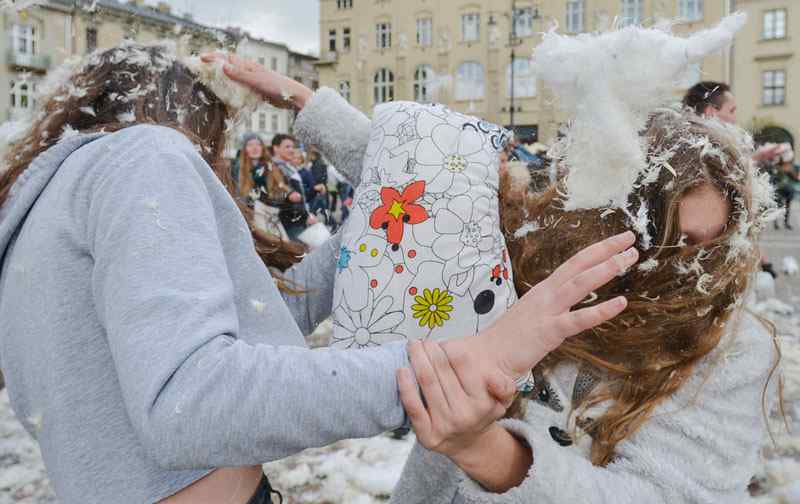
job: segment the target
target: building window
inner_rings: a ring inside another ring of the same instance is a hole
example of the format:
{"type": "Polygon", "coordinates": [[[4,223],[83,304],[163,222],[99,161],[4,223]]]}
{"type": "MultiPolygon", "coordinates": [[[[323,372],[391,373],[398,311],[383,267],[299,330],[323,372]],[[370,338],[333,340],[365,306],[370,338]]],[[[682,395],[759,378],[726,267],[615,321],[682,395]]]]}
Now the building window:
{"type": "Polygon", "coordinates": [[[762,76],[763,82],[763,97],[762,99],[763,105],[785,105],[785,92],[786,88],[785,71],[781,70],[764,71],[762,76]]]}
{"type": "Polygon", "coordinates": [[[480,37],[480,13],[470,13],[462,15],[462,40],[465,42],[472,42],[479,41],[480,37]]]}
{"type": "Polygon", "coordinates": [[[258,116],[258,127],[259,131],[263,132],[266,131],[266,126],[267,120],[266,113],[262,112],[260,112],[258,116]]]}
{"type": "Polygon", "coordinates": [[[392,72],[386,68],[382,68],[375,73],[374,80],[374,100],[376,104],[388,102],[394,100],[394,77],[392,72]]]}
{"type": "Polygon", "coordinates": [[[278,58],[276,57],[272,57],[271,60],[271,70],[278,72],[278,58]]]}
{"type": "Polygon", "coordinates": [[[433,42],[432,25],[432,18],[421,18],[417,20],[417,44],[423,47],[427,47],[431,46],[433,42]]]}
{"type": "Polygon", "coordinates": [[[279,118],[278,114],[272,114],[271,119],[271,131],[274,132],[278,132],[279,130],[279,118]]]}
{"type": "Polygon", "coordinates": [[[352,8],[353,6],[353,0],[337,0],[337,8],[341,10],[341,9],[345,9],[352,8]]]}
{"type": "Polygon", "coordinates": [[[635,25],[641,24],[643,17],[643,0],[621,0],[621,10],[620,21],[622,26],[635,25]]]}
{"type": "Polygon", "coordinates": [[[351,32],[350,28],[343,28],[342,35],[343,33],[343,50],[348,51],[350,50],[351,46],[351,32]]]}
{"type": "Polygon", "coordinates": [[[391,48],[391,23],[384,22],[376,24],[376,47],[380,49],[391,48]]]}
{"type": "Polygon", "coordinates": [[[332,52],[336,52],[337,40],[337,33],[335,29],[331,30],[329,30],[329,51],[332,52]]]}
{"type": "Polygon", "coordinates": [[[781,39],[786,37],[786,9],[776,9],[774,10],[765,11],[763,19],[763,39],[781,39]]]}
{"type": "Polygon", "coordinates": [[[534,13],[533,8],[529,7],[519,8],[514,11],[514,37],[528,37],[533,35],[533,27],[534,13]]]}
{"type": "Polygon", "coordinates": [[[566,9],[566,30],[571,33],[579,33],[584,31],[584,0],[572,0],[567,2],[566,9]]]}
{"type": "Polygon", "coordinates": [[[10,81],[10,107],[15,110],[31,110],[35,105],[34,94],[36,89],[35,84],[26,81],[18,82],[10,81]]]}
{"type": "Polygon", "coordinates": [[[432,83],[434,76],[433,68],[429,65],[420,65],[415,69],[413,89],[414,100],[418,102],[425,103],[431,102],[433,100],[432,91],[432,83]]]}
{"type": "Polygon", "coordinates": [[[532,97],[536,96],[536,80],[532,70],[531,61],[527,58],[515,58],[513,69],[513,79],[512,78],[512,68],[510,64],[507,67],[507,80],[508,84],[507,89],[508,96],[511,96],[512,89],[511,84],[513,80],[513,91],[515,97],[524,98],[532,97]]]}
{"type": "Polygon", "coordinates": [[[13,45],[14,51],[20,54],[24,54],[35,55],[37,50],[36,43],[36,31],[34,27],[29,25],[13,25],[12,31],[13,45]]]}
{"type": "Polygon", "coordinates": [[[483,68],[480,62],[470,61],[461,64],[458,68],[455,89],[455,96],[456,100],[478,100],[483,99],[485,90],[485,84],[483,68]]]}
{"type": "Polygon", "coordinates": [[[703,19],[703,0],[680,0],[679,9],[679,17],[686,21],[697,21],[703,19]]]}
{"type": "Polygon", "coordinates": [[[338,84],[338,89],[341,96],[350,103],[351,97],[351,86],[349,81],[340,81],[338,84]]]}
{"type": "Polygon", "coordinates": [[[251,132],[253,129],[253,121],[252,116],[251,114],[247,114],[245,118],[245,128],[247,132],[251,132]]]}
{"type": "Polygon", "coordinates": [[[89,53],[94,52],[97,48],[98,33],[96,28],[86,28],[86,52],[89,53]]]}
{"type": "Polygon", "coordinates": [[[258,64],[262,66],[262,67],[266,67],[266,59],[263,57],[258,57],[258,64]]]}

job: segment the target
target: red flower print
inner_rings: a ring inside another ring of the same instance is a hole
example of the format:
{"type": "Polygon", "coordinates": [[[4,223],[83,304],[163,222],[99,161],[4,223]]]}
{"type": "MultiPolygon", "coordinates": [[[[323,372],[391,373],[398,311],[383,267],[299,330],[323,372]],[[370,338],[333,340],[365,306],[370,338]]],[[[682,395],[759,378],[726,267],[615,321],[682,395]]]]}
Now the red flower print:
{"type": "Polygon", "coordinates": [[[382,187],[380,194],[383,205],[375,209],[370,218],[370,226],[374,229],[382,228],[386,230],[388,242],[396,246],[402,241],[405,223],[412,225],[422,223],[429,218],[427,211],[421,206],[415,203],[423,194],[425,189],[425,181],[418,181],[408,185],[403,191],[402,194],[392,187],[382,187]]]}

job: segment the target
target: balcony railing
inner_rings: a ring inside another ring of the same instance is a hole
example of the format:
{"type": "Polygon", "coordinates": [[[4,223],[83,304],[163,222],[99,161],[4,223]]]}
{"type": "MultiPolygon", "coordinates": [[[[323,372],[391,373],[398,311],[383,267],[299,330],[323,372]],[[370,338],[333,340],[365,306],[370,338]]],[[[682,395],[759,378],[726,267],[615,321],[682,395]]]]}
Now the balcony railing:
{"type": "Polygon", "coordinates": [[[50,67],[51,63],[51,59],[49,55],[34,55],[25,53],[21,53],[11,49],[7,53],[7,62],[9,65],[33,70],[40,71],[47,71],[50,67]]]}

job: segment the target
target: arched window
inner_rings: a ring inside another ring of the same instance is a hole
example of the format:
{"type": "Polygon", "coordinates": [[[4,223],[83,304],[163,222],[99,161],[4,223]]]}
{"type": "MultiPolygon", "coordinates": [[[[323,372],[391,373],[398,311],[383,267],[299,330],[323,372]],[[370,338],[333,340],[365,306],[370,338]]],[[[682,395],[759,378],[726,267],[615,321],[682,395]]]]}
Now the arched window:
{"type": "Polygon", "coordinates": [[[374,100],[376,104],[388,102],[394,100],[394,77],[392,72],[389,69],[383,68],[377,71],[374,77],[374,100]]]}
{"type": "Polygon", "coordinates": [[[351,98],[351,89],[350,82],[345,80],[341,80],[338,85],[340,95],[344,98],[349,102],[351,98]]]}
{"type": "Polygon", "coordinates": [[[478,100],[483,99],[485,91],[485,83],[483,67],[480,62],[469,61],[461,64],[458,68],[455,89],[455,96],[456,100],[478,100]]]}
{"type": "Polygon", "coordinates": [[[432,85],[434,74],[432,67],[429,65],[419,65],[416,69],[414,76],[414,88],[413,90],[414,100],[421,103],[431,102],[433,100],[432,85]]]}
{"type": "MultiPolygon", "coordinates": [[[[515,58],[514,62],[513,75],[514,96],[519,98],[534,97],[537,91],[536,84],[536,80],[531,67],[531,61],[527,58],[515,58]]],[[[510,63],[507,67],[507,94],[511,97],[512,69],[510,63]]]]}

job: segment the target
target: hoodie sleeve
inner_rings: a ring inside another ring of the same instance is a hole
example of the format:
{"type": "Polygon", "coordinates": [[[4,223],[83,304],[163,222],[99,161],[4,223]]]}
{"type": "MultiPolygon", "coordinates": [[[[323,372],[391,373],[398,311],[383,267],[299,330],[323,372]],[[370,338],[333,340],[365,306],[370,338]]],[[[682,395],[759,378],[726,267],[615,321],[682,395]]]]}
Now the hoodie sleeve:
{"type": "Polygon", "coordinates": [[[675,397],[656,409],[654,415],[632,436],[617,446],[617,459],[606,467],[597,467],[576,450],[555,444],[548,431],[549,426],[516,420],[504,420],[500,423],[513,434],[531,446],[534,461],[527,476],[520,485],[502,494],[491,493],[469,478],[450,460],[416,445],[394,493],[392,503],[461,504],[558,504],[567,503],[604,504],[648,504],[740,502],[746,495],[746,487],[757,466],[759,450],[765,431],[761,405],[762,393],[774,363],[774,353],[769,333],[759,323],[748,316],[737,335],[734,345],[720,349],[718,356],[697,369],[694,376],[675,397]]]}
{"type": "MultiPolygon", "coordinates": [[[[258,464],[287,456],[309,447],[323,446],[341,439],[372,436],[401,426],[406,419],[396,386],[395,369],[409,366],[404,345],[390,345],[365,351],[310,350],[306,348],[248,344],[238,338],[238,319],[234,290],[218,233],[214,203],[200,173],[210,169],[184,137],[158,129],[131,145],[117,144],[119,165],[105,168],[93,188],[86,221],[87,240],[93,265],[92,282],[94,304],[114,360],[118,380],[130,421],[143,447],[154,460],[167,469],[191,469],[258,464]]],[[[284,302],[277,293],[264,304],[284,302]]]]}
{"type": "Polygon", "coordinates": [[[370,135],[370,120],[331,88],[323,87],[314,94],[298,115],[294,128],[296,134],[303,143],[316,146],[354,188],[360,184],[363,167],[363,162],[370,135]]]}

